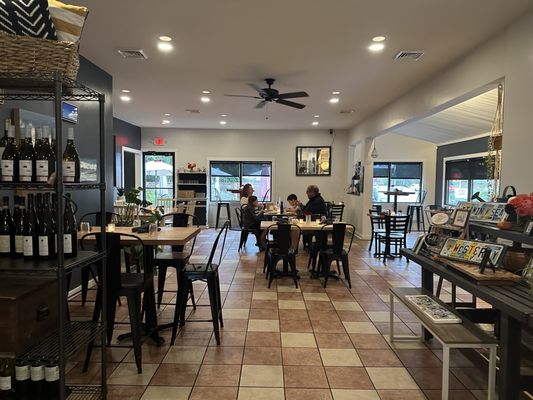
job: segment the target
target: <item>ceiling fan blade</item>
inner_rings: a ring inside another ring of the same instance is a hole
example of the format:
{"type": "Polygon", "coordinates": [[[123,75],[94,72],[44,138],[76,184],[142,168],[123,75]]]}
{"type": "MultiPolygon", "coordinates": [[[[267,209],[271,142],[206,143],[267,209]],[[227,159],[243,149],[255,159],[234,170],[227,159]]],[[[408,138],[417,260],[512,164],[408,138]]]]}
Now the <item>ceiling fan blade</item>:
{"type": "Polygon", "coordinates": [[[295,108],[300,109],[302,109],[306,107],[307,106],[299,103],[296,103],[291,101],[287,101],[282,99],[279,99],[275,101],[277,103],[295,108]]]}
{"type": "Polygon", "coordinates": [[[236,97],[249,98],[262,99],[262,98],[258,96],[242,95],[226,94],[224,94],[224,96],[229,97],[236,97]]]}
{"type": "Polygon", "coordinates": [[[262,101],[258,103],[255,107],[256,109],[260,109],[264,107],[265,106],[267,102],[266,101],[262,101]]]}
{"type": "Polygon", "coordinates": [[[257,85],[253,83],[248,83],[248,87],[249,86],[255,90],[261,95],[263,96],[267,96],[267,93],[263,91],[263,89],[257,85]]]}
{"type": "Polygon", "coordinates": [[[309,95],[305,92],[301,91],[303,92],[299,92],[283,93],[278,95],[279,100],[280,99],[297,98],[305,97],[309,97],[309,95]]]}

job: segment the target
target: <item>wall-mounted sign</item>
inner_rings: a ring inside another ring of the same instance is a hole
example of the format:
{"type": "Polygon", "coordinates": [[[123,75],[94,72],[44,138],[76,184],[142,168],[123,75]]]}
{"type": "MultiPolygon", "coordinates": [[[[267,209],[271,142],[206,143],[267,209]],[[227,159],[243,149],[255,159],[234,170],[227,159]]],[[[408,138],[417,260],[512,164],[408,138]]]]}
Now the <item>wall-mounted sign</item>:
{"type": "Polygon", "coordinates": [[[153,141],[153,144],[157,146],[162,146],[166,145],[166,142],[164,138],[160,137],[155,137],[153,141]]]}

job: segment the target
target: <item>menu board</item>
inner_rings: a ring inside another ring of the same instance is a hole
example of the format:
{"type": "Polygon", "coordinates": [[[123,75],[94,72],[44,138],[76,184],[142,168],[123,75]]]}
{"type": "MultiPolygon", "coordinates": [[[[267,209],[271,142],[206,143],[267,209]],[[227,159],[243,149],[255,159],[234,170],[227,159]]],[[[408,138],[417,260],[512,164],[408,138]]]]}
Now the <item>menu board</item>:
{"type": "Polygon", "coordinates": [[[452,238],[448,238],[440,252],[440,256],[442,257],[469,263],[480,265],[487,250],[491,250],[490,260],[494,266],[498,266],[502,259],[506,249],[505,245],[475,241],[452,238]]]}
{"type": "Polygon", "coordinates": [[[496,223],[505,220],[507,216],[505,209],[506,203],[499,203],[477,202],[459,202],[456,207],[458,209],[464,209],[471,210],[470,217],[470,221],[475,221],[492,223],[496,223]]]}

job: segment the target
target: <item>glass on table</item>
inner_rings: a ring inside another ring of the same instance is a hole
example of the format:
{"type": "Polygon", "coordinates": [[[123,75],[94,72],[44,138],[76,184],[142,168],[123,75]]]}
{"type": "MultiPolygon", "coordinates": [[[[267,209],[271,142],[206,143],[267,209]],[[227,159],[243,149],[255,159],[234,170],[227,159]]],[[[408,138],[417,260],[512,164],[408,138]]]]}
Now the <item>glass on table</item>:
{"type": "Polygon", "coordinates": [[[153,223],[150,223],[149,226],[149,234],[150,236],[154,235],[157,231],[157,224],[153,223]]]}
{"type": "Polygon", "coordinates": [[[311,221],[311,215],[306,215],[305,217],[305,221],[306,223],[310,223],[311,221]]]}
{"type": "Polygon", "coordinates": [[[90,223],[88,222],[81,222],[80,225],[80,233],[82,234],[86,234],[90,233],[91,229],[90,227],[90,223]]]}
{"type": "Polygon", "coordinates": [[[134,219],[133,222],[133,227],[140,227],[141,225],[141,220],[139,219],[134,219]]]}

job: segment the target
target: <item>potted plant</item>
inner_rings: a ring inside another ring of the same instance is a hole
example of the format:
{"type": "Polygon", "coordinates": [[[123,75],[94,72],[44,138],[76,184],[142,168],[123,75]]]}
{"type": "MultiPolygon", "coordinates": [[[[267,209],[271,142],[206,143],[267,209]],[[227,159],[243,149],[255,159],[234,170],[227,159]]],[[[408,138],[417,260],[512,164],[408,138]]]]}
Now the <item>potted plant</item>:
{"type": "Polygon", "coordinates": [[[519,194],[513,197],[509,198],[505,211],[511,216],[510,220],[515,220],[517,225],[520,226],[525,225],[533,216],[533,193],[528,194],[519,194]]]}
{"type": "Polygon", "coordinates": [[[121,190],[125,198],[126,207],[124,213],[118,217],[118,226],[132,226],[134,218],[138,215],[140,207],[146,207],[152,204],[151,202],[145,200],[141,200],[139,196],[143,189],[140,187],[136,188],[131,188],[127,190],[121,189],[123,188],[117,190],[117,194],[121,190]]]}

